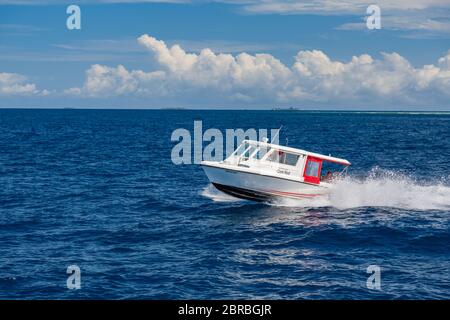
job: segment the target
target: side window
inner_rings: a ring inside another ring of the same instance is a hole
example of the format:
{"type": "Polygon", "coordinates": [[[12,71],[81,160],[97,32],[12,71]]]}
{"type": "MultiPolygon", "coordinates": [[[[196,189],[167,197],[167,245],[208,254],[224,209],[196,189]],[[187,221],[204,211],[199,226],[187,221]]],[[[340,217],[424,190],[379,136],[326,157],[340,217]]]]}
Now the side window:
{"type": "Polygon", "coordinates": [[[296,166],[297,163],[299,158],[299,155],[298,155],[287,153],[286,152],[285,159],[284,163],[288,165],[295,166],[296,166]]]}
{"type": "Polygon", "coordinates": [[[278,150],[273,150],[269,155],[267,159],[267,161],[273,162],[277,162],[278,164],[279,160],[279,154],[278,150]]]}
{"type": "Polygon", "coordinates": [[[294,166],[298,163],[299,155],[288,153],[279,150],[275,150],[268,156],[267,161],[269,161],[287,165],[294,166]]]}
{"type": "Polygon", "coordinates": [[[315,177],[319,177],[319,171],[320,163],[318,162],[309,160],[307,166],[305,173],[306,176],[315,177]]]}

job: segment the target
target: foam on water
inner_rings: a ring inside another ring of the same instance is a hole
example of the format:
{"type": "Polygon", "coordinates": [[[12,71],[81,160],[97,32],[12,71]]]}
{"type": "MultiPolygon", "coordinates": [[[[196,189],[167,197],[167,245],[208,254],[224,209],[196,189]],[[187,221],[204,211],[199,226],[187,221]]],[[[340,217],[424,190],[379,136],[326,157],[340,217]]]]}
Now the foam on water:
{"type": "Polygon", "coordinates": [[[222,192],[217,189],[211,184],[210,184],[204,188],[201,192],[200,194],[205,197],[209,198],[214,201],[217,202],[232,202],[241,201],[243,200],[228,195],[222,192]]]}
{"type": "Polygon", "coordinates": [[[304,201],[292,199],[283,199],[276,205],[307,207],[324,207],[328,206],[335,207],[339,209],[345,209],[361,207],[389,207],[403,209],[426,210],[444,210],[450,208],[450,186],[444,181],[434,182],[420,182],[413,178],[395,172],[383,170],[376,168],[370,171],[368,177],[356,177],[348,176],[336,182],[328,195],[319,199],[315,199],[304,201]]]}
{"type": "MultiPolygon", "coordinates": [[[[287,198],[278,199],[270,205],[294,207],[334,207],[340,209],[346,209],[362,207],[389,207],[403,209],[426,210],[441,210],[450,209],[450,186],[446,181],[432,182],[421,182],[411,177],[391,171],[373,168],[366,177],[356,177],[350,175],[335,182],[329,194],[319,198],[308,200],[299,200],[287,198]]],[[[217,202],[227,202],[242,201],[219,191],[214,186],[210,184],[202,190],[201,195],[209,198],[217,202]]]]}

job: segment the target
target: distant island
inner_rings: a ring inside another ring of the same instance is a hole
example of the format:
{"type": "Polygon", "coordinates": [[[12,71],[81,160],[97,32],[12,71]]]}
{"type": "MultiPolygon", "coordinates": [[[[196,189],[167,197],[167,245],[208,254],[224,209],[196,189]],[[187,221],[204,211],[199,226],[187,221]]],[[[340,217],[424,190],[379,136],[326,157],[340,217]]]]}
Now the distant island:
{"type": "Polygon", "coordinates": [[[271,110],[273,111],[299,111],[300,109],[296,107],[276,107],[271,110]]]}

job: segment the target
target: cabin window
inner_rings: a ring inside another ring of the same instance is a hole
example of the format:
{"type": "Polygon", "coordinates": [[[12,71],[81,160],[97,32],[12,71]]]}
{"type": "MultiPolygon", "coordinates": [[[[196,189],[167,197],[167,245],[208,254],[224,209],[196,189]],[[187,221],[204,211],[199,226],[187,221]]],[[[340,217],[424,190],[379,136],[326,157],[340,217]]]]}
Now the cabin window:
{"type": "Polygon", "coordinates": [[[321,183],[320,182],[320,174],[322,166],[322,160],[314,157],[308,156],[303,176],[304,176],[304,181],[307,182],[317,184],[321,183]]]}
{"type": "Polygon", "coordinates": [[[299,155],[288,153],[286,153],[285,156],[284,163],[288,165],[295,166],[296,166],[297,163],[299,158],[299,155]]]}
{"type": "Polygon", "coordinates": [[[319,177],[319,175],[320,163],[315,161],[308,161],[308,164],[306,170],[305,175],[311,177],[319,177]]]}
{"type": "Polygon", "coordinates": [[[267,161],[294,166],[298,163],[299,155],[294,154],[285,152],[280,150],[275,150],[268,156],[267,161]]]}
{"type": "Polygon", "coordinates": [[[279,161],[279,152],[277,150],[273,150],[273,152],[267,157],[267,161],[271,162],[275,162],[278,163],[279,161]]]}

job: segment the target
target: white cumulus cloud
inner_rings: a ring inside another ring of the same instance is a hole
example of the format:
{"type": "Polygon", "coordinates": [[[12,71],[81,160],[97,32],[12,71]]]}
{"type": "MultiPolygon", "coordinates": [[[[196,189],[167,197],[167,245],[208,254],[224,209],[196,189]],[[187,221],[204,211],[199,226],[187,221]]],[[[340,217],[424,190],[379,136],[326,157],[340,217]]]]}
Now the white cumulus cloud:
{"type": "Polygon", "coordinates": [[[18,74],[16,73],[12,73],[0,72],[0,95],[25,95],[38,94],[42,93],[44,94],[48,94],[48,91],[40,91],[37,89],[35,84],[31,83],[26,83],[27,78],[23,75],[18,74]]]}
{"type": "Polygon", "coordinates": [[[197,53],[188,53],[179,45],[168,46],[162,41],[148,35],[142,35],[137,41],[149,50],[157,68],[151,71],[128,70],[123,66],[112,67],[100,65],[92,65],[86,72],[86,79],[82,87],[69,89],[67,93],[85,96],[103,97],[131,95],[145,97],[154,102],[177,101],[181,103],[188,101],[206,101],[229,106],[250,103],[265,106],[282,103],[289,104],[299,104],[307,102],[321,103],[330,106],[347,104],[360,105],[374,104],[415,106],[436,103],[449,105],[450,89],[450,52],[433,64],[415,67],[405,58],[397,53],[382,53],[381,58],[376,59],[367,54],[352,57],[349,61],[335,61],[320,50],[309,50],[299,51],[292,66],[288,66],[269,54],[254,54],[241,53],[237,55],[218,53],[206,48],[197,53]]]}

